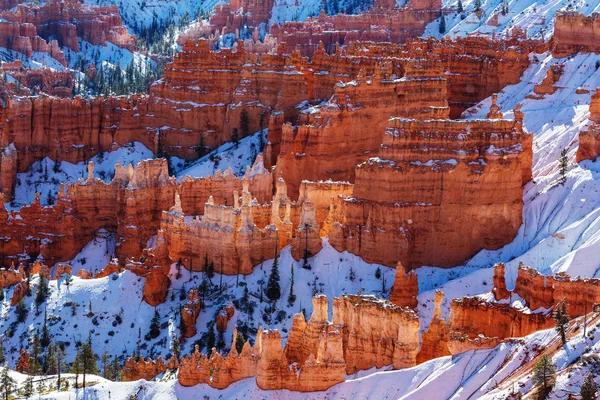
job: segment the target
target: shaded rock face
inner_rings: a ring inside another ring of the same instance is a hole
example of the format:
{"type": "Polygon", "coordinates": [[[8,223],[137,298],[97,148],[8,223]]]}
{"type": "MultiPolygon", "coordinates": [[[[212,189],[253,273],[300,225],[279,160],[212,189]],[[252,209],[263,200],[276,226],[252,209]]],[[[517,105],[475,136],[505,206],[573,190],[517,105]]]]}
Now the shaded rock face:
{"type": "Polygon", "coordinates": [[[30,366],[30,362],[31,362],[29,353],[26,349],[22,348],[20,352],[20,356],[17,363],[16,371],[24,374],[28,373],[30,366]]]}
{"type": "Polygon", "coordinates": [[[592,95],[590,107],[590,122],[587,127],[587,128],[580,132],[579,137],[579,146],[576,155],[576,161],[580,162],[588,159],[592,160],[596,158],[600,155],[600,88],[595,91],[596,92],[592,95]]]}
{"type": "Polygon", "coordinates": [[[560,58],[572,55],[578,52],[600,52],[600,13],[594,13],[589,16],[575,12],[562,11],[564,12],[557,12],[555,18],[554,34],[552,38],[552,52],[555,57],[560,58]]]}
{"type": "Polygon", "coordinates": [[[450,327],[446,320],[442,317],[441,310],[441,305],[444,298],[443,292],[436,290],[434,302],[434,313],[431,321],[429,325],[428,330],[422,333],[422,339],[420,349],[417,358],[417,363],[419,364],[435,358],[441,357],[457,353],[452,353],[449,349],[450,327]]]}
{"type": "MultiPolygon", "coordinates": [[[[67,65],[65,57],[56,40],[52,40],[48,42],[39,36],[35,26],[30,23],[20,23],[3,19],[0,23],[0,46],[25,55],[30,58],[36,52],[45,53],[52,57],[65,66],[67,65]]],[[[5,14],[11,14],[11,10],[0,13],[3,18],[5,14]]]]}
{"type": "Polygon", "coordinates": [[[411,269],[422,265],[452,266],[460,264],[481,249],[497,249],[511,241],[521,224],[522,187],[531,177],[532,136],[523,131],[520,120],[482,120],[466,121],[436,120],[422,121],[394,118],[389,122],[378,157],[357,166],[353,197],[342,202],[344,219],[333,225],[330,241],[335,248],[359,255],[369,262],[392,265],[400,261],[411,269]]]}
{"type": "Polygon", "coordinates": [[[417,307],[418,303],[417,297],[418,295],[418,277],[414,271],[411,271],[407,274],[401,263],[398,263],[396,267],[396,272],[393,286],[391,289],[389,298],[392,303],[398,306],[404,307],[408,307],[413,309],[417,307]]]}
{"type": "Polygon", "coordinates": [[[285,389],[305,392],[320,391],[344,381],[346,373],[378,366],[393,365],[396,369],[415,365],[418,342],[419,321],[413,311],[395,306],[386,301],[369,296],[345,296],[334,300],[333,323],[328,322],[328,302],[325,296],[318,296],[313,299],[313,313],[308,323],[301,314],[295,314],[287,345],[282,350],[280,333],[276,331],[259,331],[253,349],[247,341],[240,354],[233,343],[231,352],[225,358],[214,350],[210,356],[201,355],[197,348],[195,353],[181,360],[178,375],[179,383],[184,386],[192,386],[202,382],[218,388],[224,388],[238,380],[255,376],[257,384],[263,390],[274,390],[285,389]]]}
{"type": "Polygon", "coordinates": [[[567,308],[567,312],[571,318],[580,316],[590,312],[595,304],[600,304],[600,279],[590,278],[572,278],[565,274],[559,274],[552,276],[546,276],[542,275],[533,268],[521,266],[518,271],[517,279],[514,293],[520,295],[526,302],[530,309],[535,310],[541,307],[547,309],[553,308],[558,303],[564,300],[567,308]]]}
{"type": "Polygon", "coordinates": [[[183,328],[181,333],[184,338],[189,338],[194,336],[197,332],[196,326],[196,322],[202,307],[202,303],[200,299],[198,291],[195,289],[191,289],[188,295],[188,300],[184,304],[181,310],[182,326],[183,328]]]}
{"type": "Polygon", "coordinates": [[[171,282],[163,267],[155,266],[150,269],[146,275],[143,292],[143,300],[151,306],[156,306],[163,303],[166,299],[171,282]]]}
{"type": "Polygon", "coordinates": [[[218,313],[215,324],[218,332],[226,332],[228,323],[235,314],[235,309],[233,303],[230,302],[224,306],[222,310],[218,313]]]}

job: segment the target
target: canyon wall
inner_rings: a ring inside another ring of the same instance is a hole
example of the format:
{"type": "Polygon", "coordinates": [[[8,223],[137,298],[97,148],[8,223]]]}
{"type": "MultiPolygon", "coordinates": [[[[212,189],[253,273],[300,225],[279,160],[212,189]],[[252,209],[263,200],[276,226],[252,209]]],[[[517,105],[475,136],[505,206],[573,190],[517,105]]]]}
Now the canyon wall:
{"type": "Polygon", "coordinates": [[[280,332],[259,330],[254,348],[246,341],[240,354],[233,344],[229,354],[225,358],[213,349],[210,356],[201,355],[196,347],[195,353],[181,360],[178,375],[179,383],[184,386],[191,386],[202,383],[218,388],[224,388],[241,379],[255,376],[258,387],[264,390],[278,390],[283,389],[305,392],[321,391],[345,380],[345,375],[359,370],[392,365],[397,369],[415,365],[418,348],[419,321],[414,312],[394,306],[388,302],[369,296],[344,296],[333,300],[333,323],[328,321],[328,302],[325,296],[316,296],[313,300],[313,314],[307,322],[302,314],[295,315],[286,346],[282,349],[280,332]]]}
{"type": "Polygon", "coordinates": [[[362,257],[367,261],[392,266],[399,261],[410,269],[423,265],[452,266],[460,264],[482,248],[497,249],[511,241],[521,224],[522,187],[531,177],[531,135],[523,131],[521,120],[476,120],[468,121],[434,120],[423,121],[395,118],[390,120],[378,158],[373,158],[357,167],[353,197],[343,201],[343,218],[333,225],[330,242],[338,250],[347,250],[362,257]]]}
{"type": "Polygon", "coordinates": [[[566,57],[581,52],[600,52],[600,13],[594,13],[589,16],[575,12],[562,11],[556,13],[555,17],[554,32],[552,39],[552,52],[555,57],[566,57]]]}
{"type": "Polygon", "coordinates": [[[600,155],[600,89],[597,89],[591,98],[590,109],[590,122],[585,129],[580,132],[579,137],[579,144],[576,155],[576,162],[580,162],[584,160],[593,160],[600,155]]]}

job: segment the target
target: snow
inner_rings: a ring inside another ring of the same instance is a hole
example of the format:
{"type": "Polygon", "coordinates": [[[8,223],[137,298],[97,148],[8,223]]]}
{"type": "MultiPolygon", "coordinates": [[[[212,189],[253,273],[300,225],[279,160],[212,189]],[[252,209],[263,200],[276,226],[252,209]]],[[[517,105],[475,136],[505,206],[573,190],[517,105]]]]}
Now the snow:
{"type": "MultiPolygon", "coordinates": [[[[19,209],[22,205],[32,203],[35,197],[35,193],[39,192],[42,205],[49,205],[48,200],[55,200],[58,194],[60,183],[73,183],[79,179],[87,177],[87,164],[83,162],[75,164],[62,160],[56,167],[56,162],[48,157],[45,158],[32,164],[27,172],[18,173],[17,176],[13,202],[4,204],[10,209],[19,209]]],[[[154,158],[154,154],[140,142],[135,142],[121,146],[113,151],[98,154],[90,159],[95,164],[94,176],[108,183],[114,175],[114,166],[120,162],[124,165],[131,163],[135,165],[142,160],[154,158]]]]}
{"type": "MultiPolygon", "coordinates": [[[[30,336],[35,328],[42,325],[45,308],[51,321],[49,327],[56,342],[69,343],[65,350],[67,362],[71,362],[76,354],[74,343],[86,339],[91,333],[95,354],[101,354],[105,351],[124,357],[133,354],[141,333],[142,352],[146,355],[168,355],[173,338],[178,338],[180,294],[200,285],[204,273],[191,273],[183,268],[177,279],[177,269],[174,263],[170,271],[171,284],[167,301],[156,308],[164,325],[160,336],[154,340],[144,340],[155,309],[142,300],[144,280],[127,271],[104,278],[84,280],[73,276],[69,286],[64,281],[49,281],[50,295],[37,312],[34,299],[39,280],[37,275],[32,278],[32,296],[24,299],[29,312],[26,323],[17,324],[14,308],[9,306],[14,287],[5,290],[5,299],[0,306],[0,332],[5,332],[4,343],[9,366],[15,368],[23,338],[30,336]],[[88,315],[91,304],[93,316],[88,315]],[[117,316],[121,318],[122,323],[117,323],[117,316]]],[[[198,335],[182,345],[182,354],[189,354],[227,301],[237,302],[244,296],[244,287],[248,286],[250,293],[249,299],[254,305],[252,312],[246,312],[238,306],[223,338],[227,348],[231,343],[234,326],[246,324],[255,330],[250,332],[252,340],[258,327],[281,330],[284,344],[295,313],[303,311],[308,318],[312,312],[312,297],[315,292],[327,295],[331,306],[334,297],[352,293],[374,294],[385,298],[394,280],[394,269],[366,263],[358,257],[345,252],[340,254],[324,239],[323,250],[309,260],[312,270],[301,268],[303,261],[297,262],[292,258],[289,245],[281,251],[279,262],[281,297],[275,304],[275,310],[271,314],[267,303],[259,300],[261,282],[265,288],[274,260],[269,260],[255,267],[252,273],[246,276],[223,276],[222,281],[226,288],[220,295],[215,292],[206,298],[197,322],[198,335]],[[292,305],[288,304],[292,267],[294,271],[294,292],[296,299],[292,305]],[[381,271],[382,279],[374,277],[378,267],[381,271]],[[351,270],[355,277],[351,279],[351,270]]],[[[89,243],[74,259],[74,275],[81,268],[88,270],[104,268],[110,259],[115,238],[100,231],[98,237],[89,243]]],[[[211,281],[216,285],[221,282],[221,275],[215,274],[211,281]]]]}
{"type": "Polygon", "coordinates": [[[108,41],[105,46],[99,45],[94,45],[78,37],[80,51],[76,52],[65,46],[61,47],[70,68],[76,68],[82,60],[95,64],[98,71],[101,65],[106,66],[114,66],[118,65],[124,72],[131,63],[140,68],[140,73],[145,73],[147,67],[152,69],[156,67],[156,62],[145,56],[139,53],[130,51],[126,49],[119,47],[108,41]]]}
{"type": "Polygon", "coordinates": [[[236,176],[240,177],[244,175],[247,167],[252,165],[256,157],[260,153],[261,141],[266,144],[266,138],[267,128],[250,136],[240,139],[238,145],[228,142],[190,164],[186,167],[183,161],[173,157],[171,162],[177,166],[176,171],[176,177],[182,177],[186,176],[195,177],[205,177],[213,175],[218,170],[222,172],[231,167],[236,176]]]}
{"type": "MultiPolygon", "coordinates": [[[[554,16],[558,10],[578,11],[586,15],[600,11],[600,0],[508,0],[508,12],[505,16],[500,13],[503,0],[482,0],[482,14],[480,19],[473,11],[475,0],[462,0],[464,11],[462,15],[454,12],[446,16],[446,31],[443,35],[439,33],[439,18],[428,25],[423,35],[438,37],[445,36],[453,38],[470,34],[481,34],[492,35],[493,33],[502,35],[517,27],[525,30],[528,37],[547,40],[552,36],[554,28],[554,16]],[[494,14],[498,14],[498,27],[489,23],[490,19],[494,14]]],[[[458,0],[442,0],[443,7],[456,9],[458,0]]]]}

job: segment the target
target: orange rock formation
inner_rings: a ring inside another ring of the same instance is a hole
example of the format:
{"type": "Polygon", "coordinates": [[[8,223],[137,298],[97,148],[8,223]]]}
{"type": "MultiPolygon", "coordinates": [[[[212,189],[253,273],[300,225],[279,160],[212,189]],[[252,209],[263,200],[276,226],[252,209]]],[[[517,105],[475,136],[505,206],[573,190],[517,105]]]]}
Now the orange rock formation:
{"type": "Polygon", "coordinates": [[[436,290],[434,302],[434,313],[431,321],[429,325],[428,330],[422,333],[422,337],[420,349],[417,358],[417,363],[419,364],[435,358],[450,355],[451,353],[448,346],[450,331],[450,327],[446,320],[442,317],[441,310],[441,305],[444,298],[444,293],[436,290]]]}
{"type": "Polygon", "coordinates": [[[600,52],[600,13],[593,13],[590,17],[576,12],[562,11],[555,14],[554,33],[552,40],[552,51],[554,56],[559,57],[565,57],[580,52],[600,52]]]}
{"type": "Polygon", "coordinates": [[[416,308],[418,304],[417,298],[418,294],[418,277],[414,271],[411,271],[407,274],[401,263],[398,263],[396,267],[396,272],[394,282],[389,297],[390,301],[396,305],[403,307],[416,308]]]}
{"type": "Polygon", "coordinates": [[[592,160],[600,155],[600,88],[595,91],[591,98],[590,111],[590,122],[585,130],[581,131],[579,135],[579,146],[576,155],[576,161],[580,162],[588,159],[592,160]]]}

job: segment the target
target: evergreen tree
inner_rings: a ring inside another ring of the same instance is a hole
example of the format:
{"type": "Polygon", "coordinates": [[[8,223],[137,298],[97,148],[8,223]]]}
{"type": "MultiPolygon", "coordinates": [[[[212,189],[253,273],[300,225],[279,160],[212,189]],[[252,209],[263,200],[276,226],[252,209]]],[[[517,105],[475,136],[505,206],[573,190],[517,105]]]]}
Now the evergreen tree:
{"type": "Polygon", "coordinates": [[[180,301],[184,301],[187,297],[187,292],[185,286],[186,285],[182,285],[182,288],[180,290],[180,295],[179,297],[180,301]]]}
{"type": "Polygon", "coordinates": [[[235,340],[235,345],[236,351],[237,351],[239,355],[242,351],[245,341],[244,337],[240,331],[237,331],[237,334],[235,340]]]}
{"type": "Polygon", "coordinates": [[[153,317],[150,324],[150,330],[149,334],[152,339],[153,339],[157,338],[160,334],[160,317],[157,309],[155,308],[153,317]]]}
{"type": "Polygon", "coordinates": [[[275,254],[271,271],[267,285],[266,295],[270,300],[274,302],[281,297],[280,278],[278,267],[278,261],[279,255],[277,249],[277,244],[276,242],[275,254]]]}
{"type": "Polygon", "coordinates": [[[439,33],[442,34],[446,33],[446,22],[445,17],[446,16],[442,15],[440,20],[439,29],[439,33]]]}
{"type": "Polygon", "coordinates": [[[457,12],[460,14],[462,14],[464,10],[463,7],[462,0],[458,0],[457,8],[457,12]]]}
{"type": "Polygon", "coordinates": [[[171,346],[171,352],[173,356],[175,356],[176,360],[180,358],[180,344],[178,339],[177,338],[173,338],[171,346]]]}
{"type": "Polygon", "coordinates": [[[482,3],[481,5],[481,0],[475,0],[474,3],[474,11],[480,11],[481,9],[482,3]]]}
{"type": "Polygon", "coordinates": [[[292,262],[291,267],[291,277],[290,292],[288,298],[288,304],[291,305],[295,302],[296,297],[294,293],[294,265],[292,262]]]}
{"type": "Polygon", "coordinates": [[[548,355],[544,354],[538,363],[535,365],[534,370],[533,380],[536,385],[540,387],[540,398],[546,398],[553,386],[552,379],[555,372],[555,368],[551,360],[548,355]]]}
{"type": "Polygon", "coordinates": [[[33,335],[31,346],[32,344],[32,350],[30,356],[30,366],[29,373],[32,375],[39,375],[42,370],[40,359],[40,344],[39,335],[37,331],[33,335]]]}
{"type": "Polygon", "coordinates": [[[24,302],[22,298],[17,304],[15,311],[17,315],[17,321],[21,323],[24,323],[27,317],[28,311],[24,302]]]}
{"type": "Polygon", "coordinates": [[[237,147],[238,149],[239,141],[239,133],[238,128],[233,128],[232,132],[232,136],[231,140],[234,144],[236,149],[237,147]]]}
{"type": "Polygon", "coordinates": [[[37,289],[36,293],[35,302],[38,307],[45,301],[48,294],[48,281],[46,277],[42,275],[39,276],[40,280],[37,289]]]}
{"type": "Polygon", "coordinates": [[[4,341],[3,337],[0,337],[0,365],[3,365],[6,361],[6,359],[4,351],[4,341]]]}
{"type": "Polygon", "coordinates": [[[597,391],[597,385],[592,374],[590,372],[584,380],[583,384],[582,384],[580,393],[582,400],[592,400],[596,399],[597,391]]]}
{"type": "Polygon", "coordinates": [[[98,374],[98,368],[96,362],[96,357],[92,350],[91,333],[88,340],[82,344],[78,350],[76,357],[78,361],[80,372],[83,373],[83,388],[85,392],[86,380],[86,374],[98,374]]]}
{"type": "Polygon", "coordinates": [[[118,381],[120,376],[120,365],[118,357],[114,355],[111,365],[111,369],[110,370],[111,374],[111,378],[110,379],[114,381],[118,381]]]}
{"type": "Polygon", "coordinates": [[[9,400],[11,394],[16,388],[16,381],[9,376],[7,367],[3,368],[1,373],[0,371],[0,390],[4,400],[9,400]]]}
{"type": "Polygon", "coordinates": [[[34,377],[30,376],[26,379],[24,386],[23,386],[20,394],[25,398],[29,398],[33,395],[34,391],[33,382],[33,378],[34,377]]]}
{"type": "Polygon", "coordinates": [[[563,345],[566,344],[566,332],[569,320],[569,317],[566,310],[566,304],[563,300],[558,303],[553,316],[556,322],[556,328],[555,326],[556,331],[560,334],[563,345]]]}
{"type": "Polygon", "coordinates": [[[105,348],[105,350],[101,356],[100,361],[102,365],[102,376],[106,379],[110,379],[111,373],[111,365],[112,365],[110,356],[107,350],[105,348]]]}
{"type": "Polygon", "coordinates": [[[207,353],[210,353],[212,350],[216,345],[216,337],[214,329],[214,324],[211,324],[211,325],[208,331],[206,343],[207,353]]]}
{"type": "Polygon", "coordinates": [[[566,148],[561,151],[561,154],[559,160],[559,169],[560,167],[559,174],[560,174],[559,181],[560,184],[563,185],[566,183],[566,177],[568,166],[567,150],[566,148]]]}
{"type": "Polygon", "coordinates": [[[246,137],[250,134],[249,123],[249,118],[248,113],[246,109],[243,109],[240,114],[240,124],[239,122],[240,128],[240,133],[242,137],[246,137]]]}
{"type": "Polygon", "coordinates": [[[40,345],[45,348],[46,346],[47,348],[50,343],[50,334],[49,329],[47,325],[47,311],[45,307],[44,312],[44,321],[42,329],[42,334],[40,340],[40,345]]]}
{"type": "Polygon", "coordinates": [[[0,289],[0,303],[4,301],[5,297],[4,290],[2,289],[0,289]]]}

